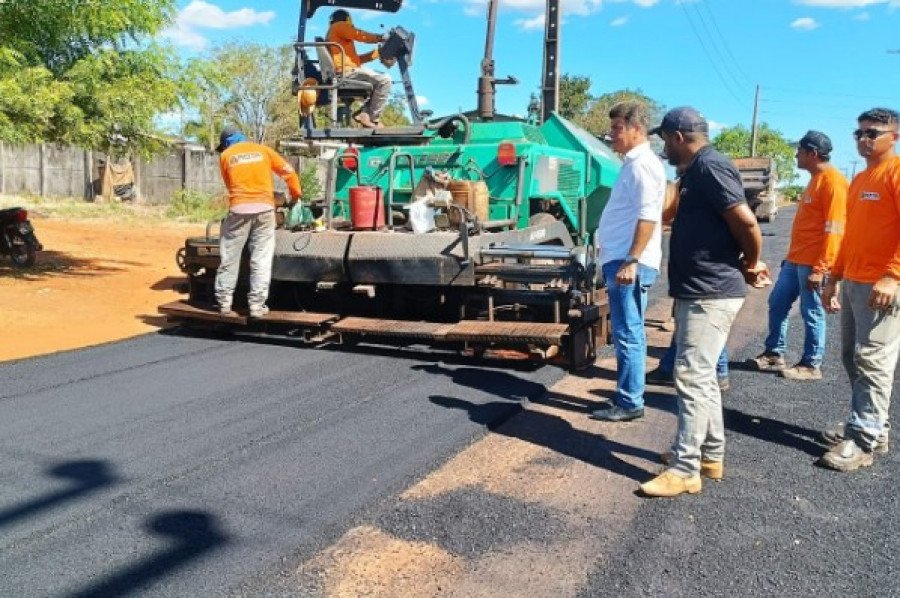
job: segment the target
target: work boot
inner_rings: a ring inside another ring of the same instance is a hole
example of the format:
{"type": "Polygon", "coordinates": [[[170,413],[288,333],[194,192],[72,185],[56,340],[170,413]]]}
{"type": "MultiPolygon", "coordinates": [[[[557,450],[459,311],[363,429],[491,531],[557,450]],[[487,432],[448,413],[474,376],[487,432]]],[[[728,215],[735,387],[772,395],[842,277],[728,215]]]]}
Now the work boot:
{"type": "Polygon", "coordinates": [[[220,315],[225,316],[237,316],[238,314],[232,310],[231,305],[221,305],[217,308],[220,315]]]}
{"type": "MultiPolygon", "coordinates": [[[[846,440],[844,424],[839,424],[823,431],[820,436],[823,442],[829,447],[833,447],[841,443],[846,440]]],[[[889,451],[889,430],[885,429],[879,436],[873,448],[873,453],[878,454],[887,454],[889,451]]]]}
{"type": "Polygon", "coordinates": [[[702,481],[700,476],[696,475],[689,477],[682,477],[670,469],[665,471],[653,479],[641,485],[640,490],[646,497],[674,497],[685,493],[692,494],[699,493],[702,489],[702,481]]]}
{"type": "Polygon", "coordinates": [[[265,317],[268,314],[270,310],[265,304],[261,306],[251,306],[249,312],[250,319],[251,318],[257,319],[265,317]]]}
{"type": "Polygon", "coordinates": [[[647,373],[645,378],[646,384],[663,385],[674,385],[674,376],[673,372],[665,370],[658,366],[657,368],[647,373]]]}
{"type": "Polygon", "coordinates": [[[363,111],[358,113],[353,116],[353,120],[364,128],[378,128],[378,123],[372,120],[371,116],[367,113],[363,111]]]}
{"type": "Polygon", "coordinates": [[[849,472],[864,467],[868,467],[872,465],[874,461],[874,457],[872,452],[864,450],[852,439],[846,439],[833,447],[821,457],[818,463],[824,467],[841,472],[849,472]]]}
{"type": "Polygon", "coordinates": [[[594,411],[590,414],[590,418],[596,420],[614,422],[623,422],[638,419],[644,416],[644,408],[628,409],[615,405],[611,407],[594,411]]]}
{"type": "Polygon", "coordinates": [[[822,380],[822,373],[820,368],[799,363],[791,367],[783,369],[778,372],[778,375],[787,379],[794,380],[808,381],[813,380],[822,380]]]}
{"type": "Polygon", "coordinates": [[[749,359],[747,363],[760,371],[777,371],[785,368],[786,364],[784,358],[779,354],[772,352],[766,351],[754,358],[749,359]]]}
{"type": "MultiPolygon", "coordinates": [[[[701,458],[700,467],[700,475],[709,479],[719,481],[724,479],[724,462],[709,460],[701,458]]],[[[662,464],[669,466],[674,462],[675,458],[673,451],[662,452],[659,457],[662,464]]]]}

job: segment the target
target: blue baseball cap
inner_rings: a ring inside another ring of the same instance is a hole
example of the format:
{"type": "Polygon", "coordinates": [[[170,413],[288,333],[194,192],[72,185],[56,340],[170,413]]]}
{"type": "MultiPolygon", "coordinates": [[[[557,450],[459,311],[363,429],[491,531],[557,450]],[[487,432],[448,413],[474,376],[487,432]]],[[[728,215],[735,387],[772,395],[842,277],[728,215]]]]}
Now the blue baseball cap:
{"type": "Polygon", "coordinates": [[[709,129],[708,124],[703,114],[694,108],[689,106],[680,106],[673,109],[667,112],[659,126],[649,131],[650,135],[657,135],[663,132],[671,133],[676,131],[687,132],[699,132],[708,133],[709,129]]]}

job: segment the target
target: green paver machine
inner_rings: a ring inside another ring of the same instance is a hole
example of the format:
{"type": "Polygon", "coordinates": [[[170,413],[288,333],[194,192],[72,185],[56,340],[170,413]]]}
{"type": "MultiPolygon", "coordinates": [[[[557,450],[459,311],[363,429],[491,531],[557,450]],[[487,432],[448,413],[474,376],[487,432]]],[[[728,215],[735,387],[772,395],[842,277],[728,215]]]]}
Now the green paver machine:
{"type": "MultiPolygon", "coordinates": [[[[348,124],[353,102],[366,98],[372,89],[335,73],[328,49],[335,44],[320,39],[305,41],[306,22],[321,6],[397,11],[403,0],[302,0],[294,72],[294,89],[300,99],[313,96],[320,110],[301,113],[299,136],[282,142],[282,148],[317,148],[328,161],[324,198],[304,198],[315,220],[287,218],[287,226],[278,230],[269,304],[273,311],[259,321],[215,313],[212,286],[219,257],[215,237],[189,239],[178,260],[189,278],[190,299],[160,307],[171,319],[194,325],[204,323],[243,331],[282,332],[312,342],[390,339],[394,342],[455,345],[471,354],[556,359],[576,370],[594,361],[598,341],[605,342],[607,309],[603,290],[597,290],[591,237],[620,167],[619,158],[597,138],[555,113],[558,94],[558,0],[547,0],[542,94],[528,121],[495,113],[495,86],[516,83],[515,78],[495,79],[492,52],[498,0],[489,1],[485,54],[481,64],[476,110],[437,118],[417,108],[410,73],[415,35],[399,27],[391,30],[381,52],[399,65],[412,122],[404,127],[350,128],[348,124]]],[[[234,299],[237,306],[245,291],[241,284],[234,299]]]]}

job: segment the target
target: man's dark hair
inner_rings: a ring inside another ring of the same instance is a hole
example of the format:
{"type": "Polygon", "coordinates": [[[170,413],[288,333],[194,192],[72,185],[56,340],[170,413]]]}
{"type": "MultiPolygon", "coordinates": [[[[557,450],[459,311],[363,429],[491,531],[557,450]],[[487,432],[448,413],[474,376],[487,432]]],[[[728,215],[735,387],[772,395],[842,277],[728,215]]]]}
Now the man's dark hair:
{"type": "Polygon", "coordinates": [[[650,115],[647,107],[645,103],[636,101],[625,101],[617,104],[612,107],[609,113],[609,118],[622,118],[628,126],[634,127],[638,127],[645,131],[649,130],[650,120],[650,115]]]}
{"type": "Polygon", "coordinates": [[[348,11],[343,9],[338,9],[333,11],[330,17],[329,21],[332,25],[337,22],[350,20],[350,15],[348,11]]]}
{"type": "Polygon", "coordinates": [[[869,121],[889,125],[897,126],[900,121],[900,116],[897,111],[890,109],[881,107],[877,107],[864,112],[858,117],[857,121],[869,121]]]}

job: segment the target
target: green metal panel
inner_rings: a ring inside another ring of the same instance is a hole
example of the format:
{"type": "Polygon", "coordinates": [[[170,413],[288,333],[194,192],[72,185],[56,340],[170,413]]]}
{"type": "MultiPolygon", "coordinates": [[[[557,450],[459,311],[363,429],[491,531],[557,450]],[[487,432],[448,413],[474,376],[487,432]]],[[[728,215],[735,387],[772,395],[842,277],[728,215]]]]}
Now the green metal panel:
{"type": "MultiPolygon", "coordinates": [[[[387,197],[387,189],[393,184],[394,202],[403,203],[410,201],[414,185],[428,167],[449,172],[453,178],[486,181],[491,198],[490,218],[498,220],[513,217],[519,166],[501,166],[496,159],[500,143],[507,142],[515,144],[517,156],[526,160],[523,203],[518,220],[519,227],[527,225],[531,197],[558,200],[572,231],[579,229],[579,202],[584,197],[588,203],[588,230],[594,229],[620,167],[620,161],[607,147],[575,125],[555,115],[541,127],[523,121],[473,122],[470,127],[469,143],[464,144],[461,131],[450,139],[434,138],[428,145],[360,148],[360,180],[362,184],[380,186],[387,197]],[[408,157],[398,157],[392,182],[388,173],[391,155],[407,154],[414,163],[411,177],[408,157]],[[547,176],[546,167],[552,163],[552,176],[547,176]]],[[[340,204],[336,212],[350,213],[346,205],[350,187],[357,185],[357,175],[339,167],[336,185],[336,196],[340,204]]]]}

